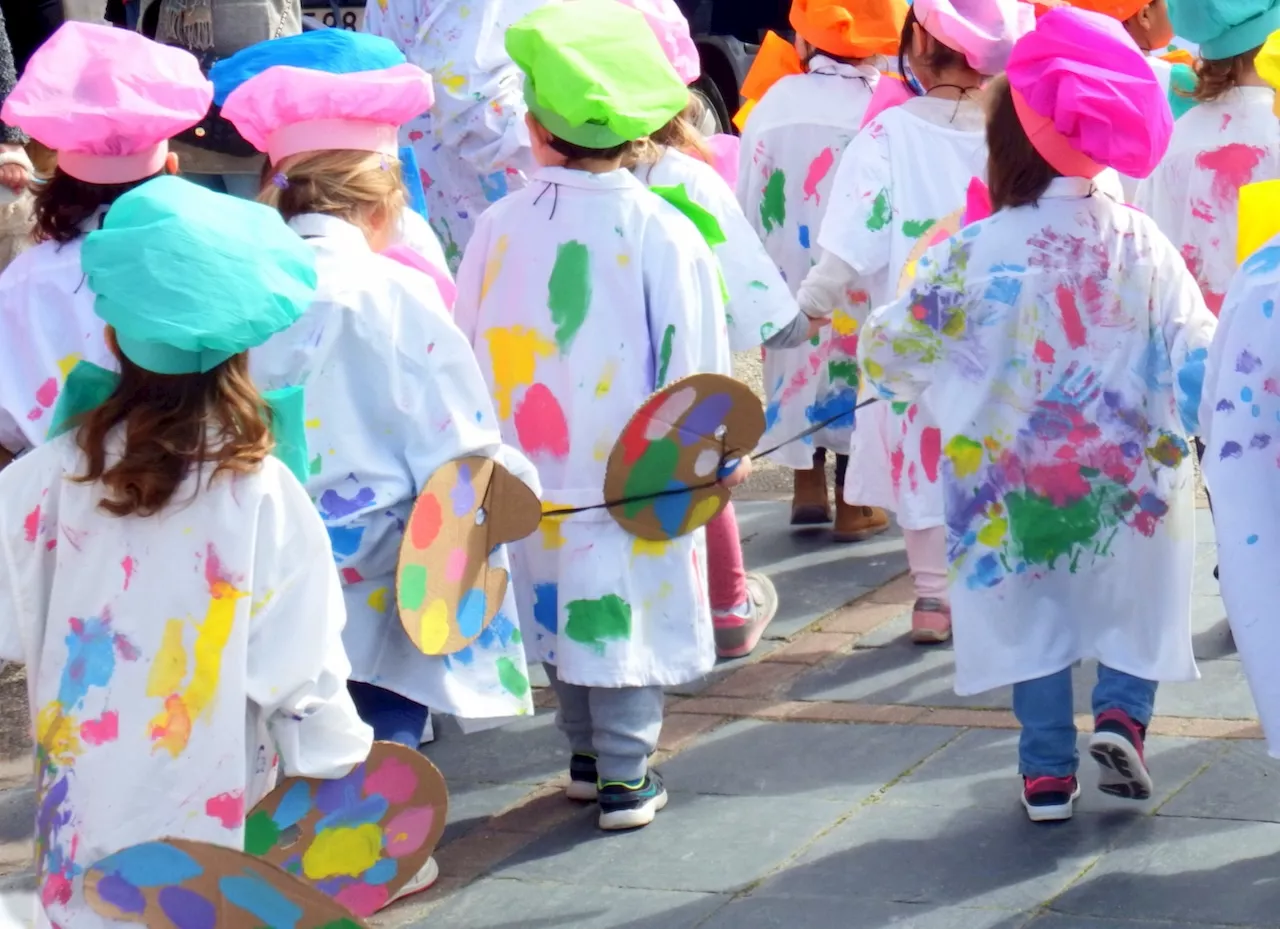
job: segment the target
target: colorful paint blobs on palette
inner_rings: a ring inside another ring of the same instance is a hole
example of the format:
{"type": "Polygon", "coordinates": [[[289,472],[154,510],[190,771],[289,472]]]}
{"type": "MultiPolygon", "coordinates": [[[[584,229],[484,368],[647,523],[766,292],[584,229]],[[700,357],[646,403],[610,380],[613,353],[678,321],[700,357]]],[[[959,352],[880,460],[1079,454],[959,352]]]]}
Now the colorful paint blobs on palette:
{"type": "Polygon", "coordinates": [[[533,491],[489,458],[470,457],[445,464],[432,475],[415,505],[401,546],[397,591],[400,620],[413,643],[426,655],[456,654],[477,639],[495,618],[506,592],[509,574],[503,569],[490,568],[490,555],[499,545],[518,540],[537,530],[542,506],[533,491]]]}
{"type": "Polygon", "coordinates": [[[368,916],[382,907],[424,866],[442,835],[447,817],[448,796],[443,777],[427,759],[405,746],[376,742],[368,759],[345,778],[334,780],[289,779],[280,785],[253,810],[246,823],[246,851],[302,879],[358,916],[368,916]]]}
{"type": "Polygon", "coordinates": [[[690,533],[713,519],[729,501],[729,492],[715,482],[724,461],[738,459],[755,448],[765,428],[764,410],[747,386],[720,374],[698,374],[678,381],[651,397],[629,421],[610,457],[606,473],[605,499],[625,501],[609,509],[615,520],[634,536],[651,541],[662,541],[690,533]]]}
{"type": "Polygon", "coordinates": [[[904,223],[904,233],[909,234],[917,229],[919,237],[908,256],[898,283],[898,295],[903,295],[909,290],[915,280],[918,263],[928,250],[961,231],[965,211],[962,209],[948,215],[936,222],[904,223]],[[914,226],[914,230],[907,229],[914,226]]]}
{"type": "Polygon", "coordinates": [[[359,929],[363,924],[338,902],[272,864],[235,849],[181,840],[164,840],[126,848],[94,864],[85,875],[85,896],[92,910],[109,919],[139,923],[155,929],[359,929]]]}

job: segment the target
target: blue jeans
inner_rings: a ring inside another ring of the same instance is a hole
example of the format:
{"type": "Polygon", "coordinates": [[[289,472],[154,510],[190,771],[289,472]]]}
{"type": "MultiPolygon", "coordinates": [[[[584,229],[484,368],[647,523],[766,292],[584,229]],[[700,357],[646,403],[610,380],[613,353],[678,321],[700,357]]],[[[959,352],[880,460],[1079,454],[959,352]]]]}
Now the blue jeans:
{"type": "MultiPolygon", "coordinates": [[[[1013,710],[1022,727],[1019,745],[1019,771],[1026,777],[1066,777],[1075,774],[1078,766],[1077,733],[1074,721],[1071,667],[1055,674],[1015,684],[1013,690],[1013,710]]],[[[1120,709],[1143,727],[1148,725],[1152,716],[1157,683],[1132,676],[1099,664],[1097,681],[1092,696],[1092,707],[1095,717],[1108,710],[1120,709]]]]}
{"type": "Polygon", "coordinates": [[[348,688],[361,719],[373,728],[375,741],[388,741],[408,746],[416,750],[421,744],[429,713],[429,709],[397,693],[364,682],[348,681],[348,688]]]}
{"type": "Polygon", "coordinates": [[[253,174],[227,174],[223,175],[195,174],[183,172],[182,176],[191,182],[219,193],[223,193],[247,200],[255,200],[260,190],[259,177],[253,174]]]}

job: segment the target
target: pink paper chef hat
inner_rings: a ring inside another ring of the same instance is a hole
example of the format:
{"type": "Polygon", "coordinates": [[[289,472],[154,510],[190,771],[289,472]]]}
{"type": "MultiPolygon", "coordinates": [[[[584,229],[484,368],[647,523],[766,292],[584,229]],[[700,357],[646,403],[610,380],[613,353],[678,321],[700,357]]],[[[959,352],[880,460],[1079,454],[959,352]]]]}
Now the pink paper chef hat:
{"type": "Polygon", "coordinates": [[[1149,176],[1167,149],[1174,123],[1167,96],[1146,59],[1119,21],[1097,13],[1066,7],[1052,10],[1041,18],[1039,27],[1018,42],[1006,67],[1019,120],[1036,150],[1062,175],[1093,178],[1107,166],[1135,179],[1149,176]]]}
{"type": "Polygon", "coordinates": [[[434,100],[430,75],[413,64],[403,64],[380,70],[339,74],[286,66],[271,67],[245,82],[228,96],[221,112],[250,144],[267,154],[272,164],[299,153],[314,151],[353,150],[398,155],[398,127],[429,110],[434,100]]]}
{"type": "Polygon", "coordinates": [[[688,85],[697,81],[701,74],[700,56],[692,39],[688,21],[674,0],[618,0],[625,5],[642,13],[657,37],[666,56],[683,82],[688,85]]]}
{"type": "Polygon", "coordinates": [[[57,152],[59,167],[68,175],[93,184],[128,183],[155,175],[164,167],[169,139],[198,123],[207,114],[213,98],[213,85],[205,78],[195,57],[185,50],[161,45],[128,30],[71,21],[60,27],[32,56],[24,73],[0,110],[0,118],[57,152]]]}
{"type": "Polygon", "coordinates": [[[915,0],[914,7],[916,17],[922,27],[942,43],[963,53],[970,66],[981,74],[991,76],[1003,71],[1016,41],[1036,27],[1035,10],[1031,5],[1013,0],[915,0]]]}
{"type": "Polygon", "coordinates": [[[706,140],[713,157],[712,166],[731,188],[736,188],[738,179],[739,171],[741,143],[740,137],[726,134],[717,134],[706,140]]]}

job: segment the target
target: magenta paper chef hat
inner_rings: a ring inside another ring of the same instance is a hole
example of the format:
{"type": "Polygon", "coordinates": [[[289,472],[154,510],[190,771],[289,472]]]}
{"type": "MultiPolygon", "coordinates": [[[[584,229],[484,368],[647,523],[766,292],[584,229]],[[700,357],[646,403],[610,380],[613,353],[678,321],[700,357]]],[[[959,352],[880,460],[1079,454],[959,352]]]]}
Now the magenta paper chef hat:
{"type": "Polygon", "coordinates": [[[395,157],[398,153],[398,128],[430,109],[434,99],[430,75],[415,65],[403,64],[379,70],[339,74],[286,66],[271,67],[237,87],[227,98],[221,112],[250,144],[268,155],[272,165],[299,152],[349,150],[379,153],[395,157]]]}
{"type": "Polygon", "coordinates": [[[61,26],[32,56],[23,74],[0,110],[0,118],[58,153],[58,165],[65,174],[93,184],[130,183],[160,173],[168,153],[168,140],[198,123],[208,112],[213,96],[213,87],[203,74],[195,57],[185,50],[161,45],[131,31],[80,22],[69,22],[61,26]]]}
{"type": "Polygon", "coordinates": [[[922,27],[945,45],[963,53],[970,66],[981,74],[991,76],[1003,71],[1016,41],[1036,26],[1034,6],[1014,0],[915,0],[914,7],[916,18],[922,27]]]}
{"type": "Polygon", "coordinates": [[[666,56],[685,85],[693,84],[701,75],[700,57],[692,38],[688,21],[674,0],[618,0],[623,4],[642,13],[657,37],[666,56]]]}
{"type": "Polygon", "coordinates": [[[1069,7],[1054,9],[1041,18],[1038,28],[1017,43],[1008,63],[1007,72],[1018,117],[1035,149],[1062,175],[1093,178],[1107,166],[1135,179],[1149,176],[1166,151],[1173,128],[1173,118],[1166,95],[1147,60],[1120,23],[1110,16],[1069,7]]]}

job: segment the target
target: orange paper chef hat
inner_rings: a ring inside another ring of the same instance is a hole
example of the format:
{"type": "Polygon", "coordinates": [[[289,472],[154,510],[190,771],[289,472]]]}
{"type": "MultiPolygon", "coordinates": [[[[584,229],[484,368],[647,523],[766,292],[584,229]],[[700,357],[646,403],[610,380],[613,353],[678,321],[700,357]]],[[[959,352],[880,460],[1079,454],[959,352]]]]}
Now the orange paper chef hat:
{"type": "Polygon", "coordinates": [[[1149,4],[1152,0],[1069,0],[1069,5],[1081,9],[1099,13],[1112,17],[1123,22],[1134,16],[1149,4]]]}
{"type": "Polygon", "coordinates": [[[806,42],[824,52],[841,57],[864,58],[880,54],[887,55],[896,53],[908,7],[905,0],[792,0],[789,23],[806,42]]]}

